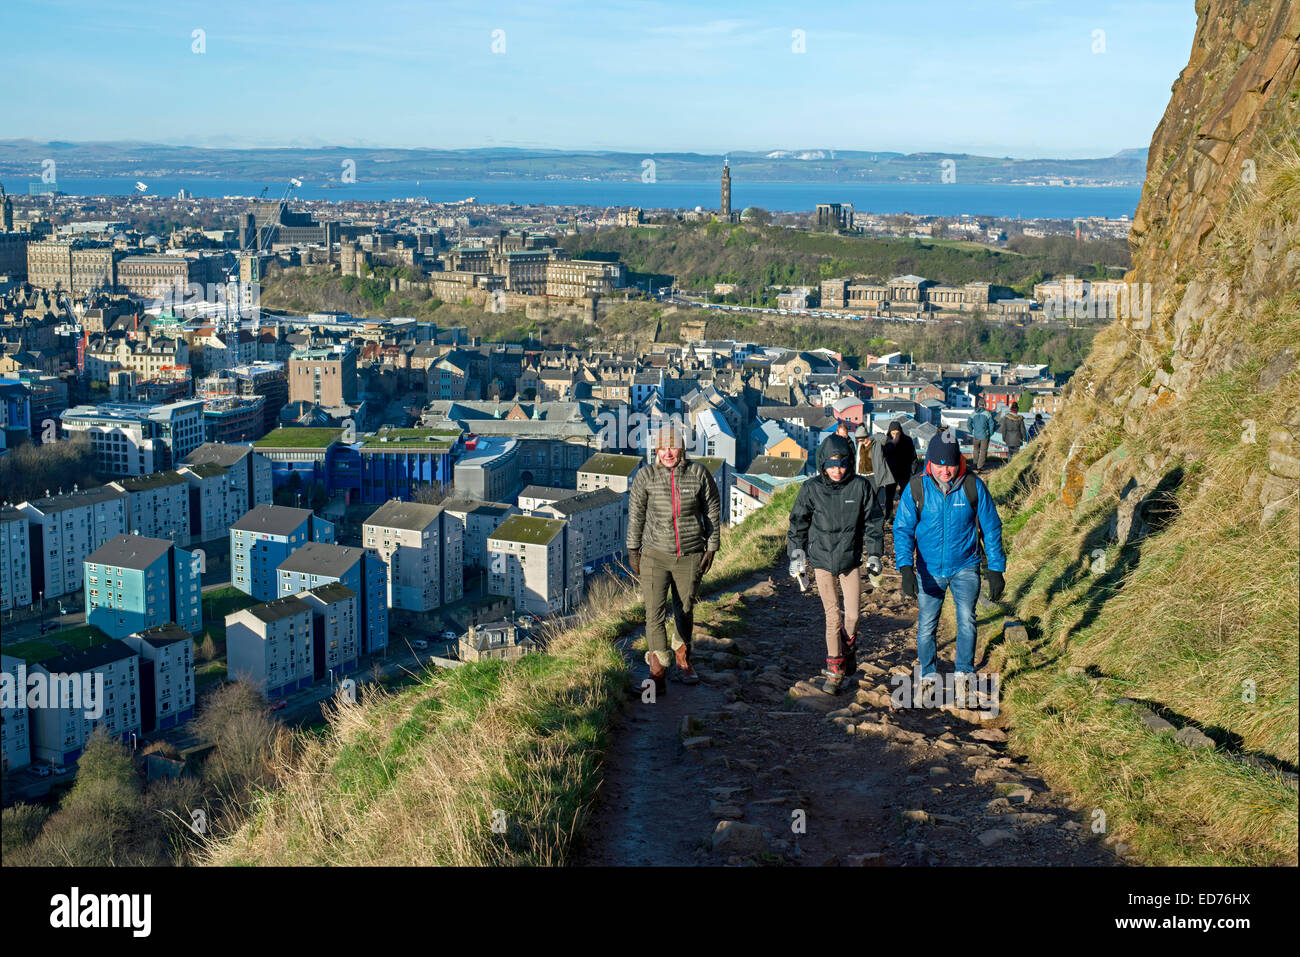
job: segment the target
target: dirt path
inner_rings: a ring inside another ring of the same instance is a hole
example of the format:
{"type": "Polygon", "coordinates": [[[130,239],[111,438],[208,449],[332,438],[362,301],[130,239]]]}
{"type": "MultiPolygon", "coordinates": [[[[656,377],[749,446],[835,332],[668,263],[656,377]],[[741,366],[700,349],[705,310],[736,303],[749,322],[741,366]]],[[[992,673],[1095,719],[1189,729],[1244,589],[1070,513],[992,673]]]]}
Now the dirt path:
{"type": "MultiPolygon", "coordinates": [[[[915,662],[915,604],[901,600],[897,575],[887,571],[882,590],[872,591],[865,577],[858,671],[835,698],[805,683],[825,664],[821,602],[786,577],[760,576],[719,598],[719,620],[697,626],[694,661],[704,681],[692,688],[670,681],[668,693],[650,704],[630,693],[620,725],[612,733],[600,797],[574,862],[589,865],[655,865],[773,863],[827,865],[1116,865],[1116,854],[1091,832],[1086,810],[1073,811],[1043,783],[1030,763],[1008,751],[998,720],[978,720],[972,712],[890,707],[890,671],[910,671],[915,662]],[[728,614],[740,617],[721,632],[728,614]]],[[[951,672],[952,642],[941,643],[941,672],[951,672]]],[[[632,658],[636,685],[649,676],[644,663],[632,658]]]]}

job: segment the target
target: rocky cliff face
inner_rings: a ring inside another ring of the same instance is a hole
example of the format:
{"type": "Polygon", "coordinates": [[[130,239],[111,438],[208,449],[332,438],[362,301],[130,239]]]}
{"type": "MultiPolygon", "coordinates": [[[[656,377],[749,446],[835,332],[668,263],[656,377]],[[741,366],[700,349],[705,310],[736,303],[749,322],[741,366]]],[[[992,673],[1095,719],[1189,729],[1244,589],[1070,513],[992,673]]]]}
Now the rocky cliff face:
{"type": "Polygon", "coordinates": [[[1290,774],[1297,762],[1297,620],[1300,616],[1300,239],[1300,0],[1198,0],[1195,46],[1150,145],[1148,178],[1130,239],[1134,260],[1125,312],[1097,335],[1092,353],[1070,382],[1065,410],[990,482],[1008,520],[1007,592],[1034,639],[1027,643],[1004,642],[993,654],[1012,699],[1009,711],[1035,761],[1088,800],[1115,802],[1115,791],[1097,782],[1128,781],[1130,827],[1150,860],[1294,862],[1296,793],[1285,780],[1253,771],[1255,761],[1290,774]],[[1172,761],[1160,738],[1119,709],[1129,699],[1144,701],[1163,716],[1209,735],[1215,746],[1193,759],[1172,761]]]}
{"type": "MultiPolygon", "coordinates": [[[[1058,474],[1067,504],[1077,505],[1099,450],[1087,434],[1117,426],[1132,437],[1149,424],[1151,410],[1177,406],[1196,384],[1253,359],[1240,334],[1241,323],[1263,322],[1262,308],[1300,287],[1300,260],[1294,204],[1298,184],[1293,164],[1300,127],[1300,4],[1286,0],[1197,0],[1198,25],[1191,60],[1174,85],[1170,102],[1152,140],[1145,189],[1130,238],[1134,267],[1128,278],[1135,293],[1150,291],[1150,315],[1127,315],[1100,337],[1093,354],[1074,379],[1069,393],[1073,407],[1053,433],[1051,453],[1040,462],[1039,480],[1058,474]],[[1262,189],[1273,193],[1263,197],[1264,218],[1242,223],[1242,205],[1262,189]]],[[[1243,440],[1269,443],[1268,470],[1252,478],[1263,521],[1272,519],[1300,480],[1298,410],[1291,409],[1265,434],[1247,436],[1251,423],[1242,422],[1243,440]]],[[[1120,467],[1108,460],[1093,481],[1119,490],[1136,481],[1124,498],[1139,501],[1163,479],[1173,458],[1203,456],[1205,449],[1177,445],[1120,467]]],[[[1282,350],[1259,376],[1259,389],[1271,390],[1295,365],[1295,349],[1282,350]]]]}

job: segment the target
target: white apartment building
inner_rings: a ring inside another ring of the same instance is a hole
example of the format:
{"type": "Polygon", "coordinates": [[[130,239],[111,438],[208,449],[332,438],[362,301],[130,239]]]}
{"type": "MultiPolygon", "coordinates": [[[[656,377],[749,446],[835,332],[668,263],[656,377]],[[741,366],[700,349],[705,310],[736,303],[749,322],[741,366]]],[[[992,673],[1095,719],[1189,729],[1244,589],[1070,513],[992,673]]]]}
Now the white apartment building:
{"type": "Polygon", "coordinates": [[[487,539],[510,516],[520,514],[520,509],[512,505],[471,499],[457,498],[441,502],[444,513],[458,521],[462,525],[463,561],[467,568],[487,569],[487,539]]]}
{"type": "Polygon", "coordinates": [[[139,656],[121,640],[112,639],[103,644],[31,665],[28,672],[41,675],[46,686],[53,687],[52,677],[57,676],[61,687],[56,701],[50,701],[47,706],[29,708],[32,731],[32,756],[34,761],[62,764],[77,760],[93,732],[102,726],[112,738],[128,745],[141,731],[139,656]],[[102,676],[102,699],[94,692],[97,674],[102,676]]]}
{"type": "Polygon", "coordinates": [[[79,406],[66,410],[59,416],[64,433],[86,433],[96,454],[96,468],[101,474],[123,476],[142,475],[174,466],[202,444],[204,435],[203,400],[193,399],[167,404],[121,402],[79,406]]]}
{"type": "Polygon", "coordinates": [[[462,523],[439,507],[394,499],[379,507],[363,524],[363,545],[387,564],[388,607],[416,611],[430,611],[460,599],[463,593],[463,565],[464,531],[462,523]]]}
{"type": "Polygon", "coordinates": [[[541,615],[568,611],[580,603],[583,592],[583,545],[580,533],[565,520],[516,515],[506,520],[487,540],[489,593],[511,598],[517,611],[541,615]]]}
{"type": "Polygon", "coordinates": [[[242,507],[236,519],[259,505],[273,504],[273,490],[272,467],[270,460],[250,447],[220,443],[204,443],[184,459],[184,465],[196,465],[210,463],[225,467],[242,507]]]}
{"type": "Polygon", "coordinates": [[[589,458],[577,472],[577,491],[592,491],[599,488],[608,488],[618,493],[628,493],[636,472],[645,461],[639,456],[610,453],[596,453],[589,458]]]}
{"type": "Polygon", "coordinates": [[[314,678],[335,678],[357,669],[361,652],[360,604],[359,597],[351,588],[340,583],[329,583],[294,596],[307,604],[312,613],[314,678]]]}
{"type": "Polygon", "coordinates": [[[698,456],[719,457],[734,469],[737,465],[737,439],[729,423],[719,412],[712,409],[698,413],[695,421],[696,447],[694,454],[698,456]]]}
{"type": "Polygon", "coordinates": [[[29,529],[27,517],[17,509],[5,507],[0,509],[0,611],[31,606],[33,602],[29,529]]]}
{"type": "Polygon", "coordinates": [[[625,551],[628,513],[627,496],[604,487],[590,492],[581,492],[573,496],[543,506],[533,511],[533,516],[567,520],[580,535],[583,543],[583,566],[596,566],[622,557],[625,551]]]}
{"type": "Polygon", "coordinates": [[[171,622],[128,635],[121,640],[140,656],[141,724],[145,733],[164,730],[192,719],[195,712],[195,673],[193,653],[193,635],[171,622]]]}
{"type": "Polygon", "coordinates": [[[106,486],[101,488],[81,490],[22,503],[18,507],[35,529],[34,541],[40,544],[31,551],[32,583],[35,600],[47,599],[78,592],[83,585],[83,563],[90,554],[118,535],[127,534],[127,495],[118,489],[106,486]]]}
{"type": "Polygon", "coordinates": [[[191,512],[190,517],[192,540],[197,543],[227,538],[231,528],[247,511],[243,503],[243,496],[224,467],[211,462],[191,465],[182,465],[177,471],[186,481],[192,493],[190,497],[191,512]]]}
{"type": "MultiPolygon", "coordinates": [[[[25,704],[15,700],[11,702],[0,701],[0,772],[7,772],[28,766],[31,762],[31,743],[29,711],[25,704]]],[[[26,667],[23,659],[7,655],[0,655],[0,671],[9,676],[5,681],[12,681],[15,691],[26,683],[26,667]]]]}
{"type": "Polygon", "coordinates": [[[227,670],[231,679],[248,682],[270,698],[275,698],[312,684],[314,671],[312,606],[295,594],[256,605],[226,616],[227,670]]]}
{"type": "Polygon", "coordinates": [[[128,532],[150,538],[169,539],[179,546],[189,546],[191,538],[189,488],[184,476],[175,471],[165,471],[113,481],[109,485],[125,494],[127,498],[126,512],[128,532]]]}

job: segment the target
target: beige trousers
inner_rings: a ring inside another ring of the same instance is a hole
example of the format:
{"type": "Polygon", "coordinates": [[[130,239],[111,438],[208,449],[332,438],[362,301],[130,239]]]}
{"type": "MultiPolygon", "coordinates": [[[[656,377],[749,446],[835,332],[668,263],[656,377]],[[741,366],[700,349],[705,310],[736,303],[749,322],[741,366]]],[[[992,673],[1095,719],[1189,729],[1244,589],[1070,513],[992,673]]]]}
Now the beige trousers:
{"type": "Polygon", "coordinates": [[[841,630],[851,638],[855,635],[860,612],[860,587],[861,581],[860,568],[856,567],[838,577],[823,569],[814,569],[816,585],[824,607],[827,651],[828,657],[841,657],[844,653],[840,639],[841,630]],[[841,609],[841,594],[844,605],[841,609]]]}

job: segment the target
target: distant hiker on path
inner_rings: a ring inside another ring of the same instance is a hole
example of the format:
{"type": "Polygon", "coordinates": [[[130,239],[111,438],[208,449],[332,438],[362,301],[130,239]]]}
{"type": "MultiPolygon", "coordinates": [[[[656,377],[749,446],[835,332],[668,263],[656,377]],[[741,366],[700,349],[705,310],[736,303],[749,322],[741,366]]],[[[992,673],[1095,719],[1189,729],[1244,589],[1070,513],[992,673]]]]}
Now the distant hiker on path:
{"type": "Polygon", "coordinates": [[[883,546],[883,513],[873,485],[855,472],[852,443],[840,436],[832,435],[816,450],[817,475],[803,483],[790,514],[787,541],[791,576],[798,576],[811,567],[824,609],[827,658],[823,691],[836,695],[847,677],[857,670],[856,655],[857,626],[859,617],[863,552],[867,553],[866,566],[870,574],[880,575],[883,546]]]}
{"type": "Polygon", "coordinates": [[[853,434],[857,451],[855,469],[856,473],[869,481],[874,490],[880,491],[882,509],[884,508],[883,490],[886,486],[896,484],[885,458],[883,441],[876,441],[865,425],[859,425],[853,434]]]}
{"type": "Polygon", "coordinates": [[[1029,442],[1037,438],[1045,426],[1045,422],[1041,413],[1036,413],[1033,421],[1029,426],[1027,438],[1029,442]]]}
{"type": "Polygon", "coordinates": [[[890,425],[885,444],[882,451],[894,481],[892,485],[884,486],[884,507],[886,521],[893,516],[893,500],[895,493],[901,496],[916,467],[917,461],[917,451],[914,441],[903,431],[901,421],[893,421],[890,425]]]}
{"type": "Polygon", "coordinates": [[[1015,409],[1011,407],[1000,421],[1000,425],[1003,442],[1008,446],[1008,461],[1017,453],[1025,441],[1026,431],[1024,420],[1015,409]]]}
{"type": "Polygon", "coordinates": [[[1002,523],[985,482],[966,469],[965,459],[948,430],[935,435],[928,445],[925,471],[910,481],[908,490],[903,493],[893,529],[895,562],[902,576],[902,593],[918,600],[917,656],[920,685],[916,690],[919,701],[925,688],[937,681],[935,633],[946,592],[951,592],[955,605],[957,629],[953,684],[962,700],[974,671],[975,610],[980,588],[980,540],[987,557],[990,599],[997,601],[1003,593],[1006,561],[1002,546],[1002,523]]]}
{"type": "Polygon", "coordinates": [[[674,424],[664,424],[656,438],[656,460],[649,466],[638,469],[629,496],[627,543],[630,568],[640,580],[646,613],[647,662],[657,693],[665,693],[667,668],[670,661],[665,625],[669,602],[673,605],[674,622],[673,653],[682,684],[695,685],[699,680],[689,660],[694,608],[701,579],[707,573],[720,546],[721,501],[716,483],[706,466],[687,460],[683,432],[674,424]]]}
{"type": "Polygon", "coordinates": [[[993,433],[996,429],[996,424],[992,415],[988,410],[984,408],[982,399],[976,398],[976,408],[969,421],[969,428],[973,441],[973,468],[977,471],[983,471],[985,465],[989,443],[993,433]]]}

